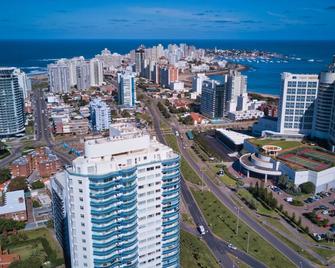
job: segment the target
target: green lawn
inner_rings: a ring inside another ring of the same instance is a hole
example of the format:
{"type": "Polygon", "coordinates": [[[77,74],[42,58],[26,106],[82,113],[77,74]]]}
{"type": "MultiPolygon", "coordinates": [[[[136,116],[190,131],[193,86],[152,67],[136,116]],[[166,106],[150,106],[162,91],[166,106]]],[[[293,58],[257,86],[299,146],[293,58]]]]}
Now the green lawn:
{"type": "Polygon", "coordinates": [[[10,253],[15,253],[20,255],[22,261],[28,260],[33,256],[44,256],[45,259],[51,262],[54,266],[59,265],[64,263],[62,250],[60,246],[53,236],[52,232],[46,228],[42,228],[29,231],[19,231],[19,235],[15,236],[11,235],[5,245],[4,248],[8,249],[10,253]]]}
{"type": "Polygon", "coordinates": [[[221,181],[227,186],[230,187],[235,187],[236,185],[236,180],[232,179],[232,178],[225,174],[226,175],[220,176],[219,176],[221,181]]]}
{"type": "Polygon", "coordinates": [[[249,254],[261,261],[270,267],[275,268],[279,268],[283,267],[287,268],[296,267],[289,260],[274,248],[254,231],[241,221],[239,223],[239,231],[237,236],[236,234],[237,220],[237,216],[228,210],[211,192],[205,191],[204,192],[192,190],[193,194],[207,221],[214,233],[223,239],[232,243],[242,250],[247,251],[247,245],[248,233],[249,235],[249,254]]]}
{"type": "Polygon", "coordinates": [[[181,230],[181,268],[194,268],[199,267],[218,268],[220,267],[216,260],[204,242],[203,242],[193,235],[181,230]]]}
{"type": "Polygon", "coordinates": [[[247,190],[243,188],[240,188],[237,192],[237,193],[241,198],[246,200],[247,203],[253,203],[256,208],[256,211],[261,214],[269,216],[273,216],[275,213],[275,212],[263,206],[263,204],[253,197],[251,193],[247,190]]]}
{"type": "Polygon", "coordinates": [[[191,225],[195,225],[193,220],[191,216],[187,213],[181,213],[182,219],[183,222],[188,224],[191,225]]]}
{"type": "Polygon", "coordinates": [[[165,140],[170,147],[176,152],[179,153],[179,149],[176,138],[173,134],[168,134],[164,136],[165,140]]]}
{"type": "Polygon", "coordinates": [[[202,185],[202,182],[199,176],[198,175],[188,163],[183,156],[182,158],[181,156],[181,172],[183,176],[186,180],[198,185],[202,185]]]}
{"type": "Polygon", "coordinates": [[[314,251],[328,260],[331,258],[335,256],[335,251],[330,249],[318,248],[314,247],[313,249],[314,251]]]}
{"type": "Polygon", "coordinates": [[[319,264],[317,265],[322,265],[322,263],[317,259],[309,253],[307,252],[299,246],[280,234],[274,231],[272,231],[275,235],[292,249],[296,252],[303,256],[305,258],[309,260],[314,263],[319,264]]]}
{"type": "Polygon", "coordinates": [[[248,141],[253,144],[258,146],[261,147],[265,145],[275,145],[280,147],[284,150],[285,149],[293,148],[302,145],[302,143],[297,141],[276,140],[268,139],[249,139],[248,141]]]}

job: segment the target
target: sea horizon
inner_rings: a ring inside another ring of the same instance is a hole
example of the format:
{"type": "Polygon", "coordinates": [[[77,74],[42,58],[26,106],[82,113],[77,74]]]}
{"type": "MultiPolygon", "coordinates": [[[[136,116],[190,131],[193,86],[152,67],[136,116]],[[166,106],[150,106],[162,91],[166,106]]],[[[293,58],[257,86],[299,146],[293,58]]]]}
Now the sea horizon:
{"type": "Polygon", "coordinates": [[[301,58],[301,60],[291,60],[287,63],[279,63],[275,62],[269,63],[239,62],[248,66],[248,70],[244,72],[248,77],[248,91],[252,92],[275,95],[279,95],[280,91],[280,75],[282,72],[305,73],[319,73],[326,69],[332,58],[335,53],[335,40],[306,40],[244,39],[173,39],[168,38],[162,39],[130,38],[82,39],[75,38],[73,39],[0,39],[0,66],[13,66],[18,67],[30,75],[45,73],[48,64],[53,62],[58,59],[79,56],[83,56],[86,58],[91,58],[100,53],[104,48],[108,48],[112,53],[116,53],[125,54],[142,44],[148,47],[161,43],[166,47],[169,43],[186,43],[197,47],[206,49],[210,48],[256,50],[279,53],[287,56],[301,58]]]}

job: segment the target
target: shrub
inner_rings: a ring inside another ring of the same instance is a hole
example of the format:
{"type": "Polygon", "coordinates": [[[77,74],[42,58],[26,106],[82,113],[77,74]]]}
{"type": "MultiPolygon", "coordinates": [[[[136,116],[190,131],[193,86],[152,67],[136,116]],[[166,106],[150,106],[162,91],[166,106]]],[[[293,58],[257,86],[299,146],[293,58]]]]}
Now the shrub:
{"type": "Polygon", "coordinates": [[[310,194],[315,192],[315,185],[311,182],[306,182],[301,184],[300,183],[299,188],[302,190],[300,191],[306,194],[310,194]]]}
{"type": "Polygon", "coordinates": [[[32,188],[35,189],[40,189],[45,187],[43,186],[45,186],[43,182],[39,180],[36,181],[32,183],[32,188]]]}
{"type": "Polygon", "coordinates": [[[291,203],[291,205],[296,206],[303,206],[304,205],[302,201],[295,199],[293,199],[291,203]]]}

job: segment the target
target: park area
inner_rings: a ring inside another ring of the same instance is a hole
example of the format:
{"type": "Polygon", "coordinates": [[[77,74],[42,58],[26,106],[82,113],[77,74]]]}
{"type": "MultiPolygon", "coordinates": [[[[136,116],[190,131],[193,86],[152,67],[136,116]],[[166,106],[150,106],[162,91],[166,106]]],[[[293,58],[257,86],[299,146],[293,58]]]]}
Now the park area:
{"type": "Polygon", "coordinates": [[[43,263],[48,263],[48,267],[56,267],[64,264],[64,260],[62,250],[58,243],[55,239],[50,229],[45,228],[41,228],[29,231],[19,231],[16,233],[11,234],[3,233],[1,236],[1,246],[3,250],[7,250],[11,254],[17,254],[20,256],[20,260],[15,262],[11,264],[10,268],[23,267],[37,268],[42,267],[43,263]]]}
{"type": "Polygon", "coordinates": [[[307,169],[319,172],[320,171],[327,169],[335,165],[335,154],[326,151],[318,147],[299,147],[279,154],[278,158],[286,163],[291,167],[297,170],[303,170],[307,169]]]}

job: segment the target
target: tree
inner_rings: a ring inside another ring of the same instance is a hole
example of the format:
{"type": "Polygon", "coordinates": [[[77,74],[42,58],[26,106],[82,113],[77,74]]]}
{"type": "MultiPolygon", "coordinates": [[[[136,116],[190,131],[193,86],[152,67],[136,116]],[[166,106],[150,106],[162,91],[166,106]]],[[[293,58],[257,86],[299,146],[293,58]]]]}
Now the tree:
{"type": "Polygon", "coordinates": [[[33,207],[36,208],[41,207],[41,203],[38,201],[37,200],[33,200],[33,207]]]}
{"type": "Polygon", "coordinates": [[[22,177],[18,177],[13,179],[12,179],[10,183],[9,184],[8,189],[9,191],[26,190],[24,191],[28,190],[27,181],[26,183],[26,178],[22,177]]]}
{"type": "Polygon", "coordinates": [[[300,183],[299,188],[302,190],[300,191],[306,194],[310,194],[315,192],[315,185],[311,182],[306,182],[301,184],[300,183]]]}
{"type": "Polygon", "coordinates": [[[5,169],[1,169],[0,172],[0,183],[3,183],[11,178],[11,174],[9,169],[7,168],[3,168],[5,169]]]}
{"type": "Polygon", "coordinates": [[[287,175],[281,175],[278,179],[278,186],[282,188],[286,189],[288,181],[289,181],[289,179],[287,175]]]}
{"type": "Polygon", "coordinates": [[[193,125],[193,120],[191,116],[189,115],[185,117],[184,117],[182,121],[184,123],[182,124],[189,125],[193,125]]]}
{"type": "Polygon", "coordinates": [[[44,183],[42,181],[38,180],[34,182],[33,182],[31,186],[32,186],[33,189],[40,189],[45,187],[44,183]]]}
{"type": "Polygon", "coordinates": [[[131,117],[130,113],[126,110],[124,110],[121,112],[121,116],[125,118],[127,118],[131,117]]]}

